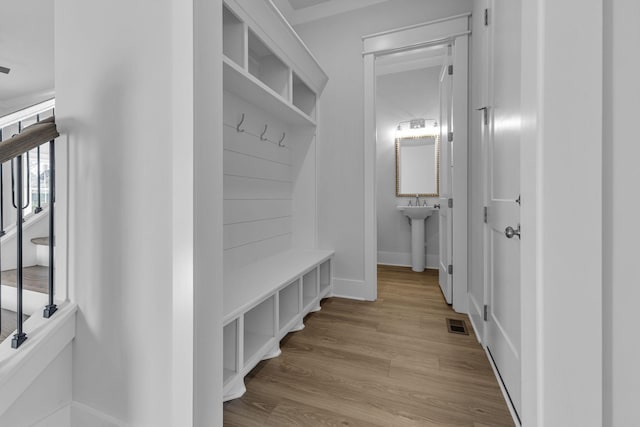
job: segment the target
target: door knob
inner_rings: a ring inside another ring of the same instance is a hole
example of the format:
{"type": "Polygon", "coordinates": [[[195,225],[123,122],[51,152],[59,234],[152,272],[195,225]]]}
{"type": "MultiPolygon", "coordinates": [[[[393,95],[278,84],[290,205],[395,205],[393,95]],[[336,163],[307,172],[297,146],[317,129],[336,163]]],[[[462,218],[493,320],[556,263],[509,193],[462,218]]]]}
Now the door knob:
{"type": "Polygon", "coordinates": [[[514,228],[510,226],[506,227],[505,232],[505,236],[510,239],[516,236],[520,239],[520,224],[518,224],[517,229],[514,229],[514,228]]]}

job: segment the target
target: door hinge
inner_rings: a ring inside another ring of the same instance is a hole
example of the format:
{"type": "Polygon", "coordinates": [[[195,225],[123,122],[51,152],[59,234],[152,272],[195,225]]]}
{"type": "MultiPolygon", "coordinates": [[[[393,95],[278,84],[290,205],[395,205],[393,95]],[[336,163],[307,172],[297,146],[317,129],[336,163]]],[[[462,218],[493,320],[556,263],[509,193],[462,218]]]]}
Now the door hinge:
{"type": "Polygon", "coordinates": [[[483,317],[484,321],[488,321],[488,305],[484,305],[484,310],[483,317]]]}
{"type": "Polygon", "coordinates": [[[488,221],[488,208],[486,205],[484,208],[484,223],[487,223],[488,221]]]}
{"type": "Polygon", "coordinates": [[[515,201],[518,205],[521,205],[521,196],[520,193],[515,201]]]}
{"type": "Polygon", "coordinates": [[[449,208],[453,208],[453,200],[454,199],[450,198],[448,200],[448,206],[449,208]]]}
{"type": "Polygon", "coordinates": [[[484,9],[484,25],[487,26],[489,25],[489,9],[487,8],[488,9],[484,9]]]}
{"type": "Polygon", "coordinates": [[[449,65],[448,68],[448,75],[453,75],[453,65],[449,65]]]}
{"type": "Polygon", "coordinates": [[[484,107],[478,108],[477,111],[482,111],[483,113],[483,122],[485,126],[489,124],[488,111],[488,110],[489,107],[484,107]]]}
{"type": "Polygon", "coordinates": [[[452,142],[454,137],[454,136],[453,132],[449,132],[448,135],[448,142],[452,142]]]}
{"type": "Polygon", "coordinates": [[[453,273],[453,265],[448,265],[448,274],[452,275],[453,273]]]}

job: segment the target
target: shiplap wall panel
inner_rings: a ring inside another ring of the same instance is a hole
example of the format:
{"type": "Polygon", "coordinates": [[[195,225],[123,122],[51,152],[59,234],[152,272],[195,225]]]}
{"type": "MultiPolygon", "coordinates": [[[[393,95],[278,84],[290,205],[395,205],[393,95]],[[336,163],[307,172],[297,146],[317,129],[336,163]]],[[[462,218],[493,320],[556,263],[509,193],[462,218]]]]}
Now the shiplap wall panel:
{"type": "Polygon", "coordinates": [[[291,234],[285,235],[247,245],[241,246],[224,251],[224,258],[223,258],[225,269],[234,270],[271,255],[273,255],[291,248],[291,234]]]}
{"type": "Polygon", "coordinates": [[[254,156],[228,151],[224,151],[224,175],[242,176],[259,179],[286,182],[291,182],[291,166],[271,161],[265,160],[254,156]]]}
{"type": "Polygon", "coordinates": [[[261,110],[229,93],[225,92],[224,107],[224,163],[224,261],[226,269],[233,270],[263,258],[291,248],[292,236],[292,209],[293,179],[291,150],[287,147],[279,147],[277,143],[284,132],[291,135],[290,129],[284,124],[275,119],[266,111],[261,110]],[[235,127],[241,118],[243,113],[245,117],[242,127],[246,132],[237,132],[235,127]],[[267,124],[266,137],[272,141],[260,141],[259,136],[264,130],[267,124]]]}
{"type": "Polygon", "coordinates": [[[268,220],[264,220],[245,223],[230,224],[224,228],[224,240],[225,250],[263,241],[292,233],[291,232],[291,217],[285,217],[268,220]]]}
{"type": "Polygon", "coordinates": [[[224,225],[230,225],[258,221],[268,219],[273,219],[287,217],[291,217],[291,213],[292,209],[290,200],[265,199],[267,200],[228,200],[224,202],[224,225]]]}
{"type": "MultiPolygon", "coordinates": [[[[225,126],[224,131],[224,150],[245,154],[264,159],[284,164],[290,164],[291,158],[290,149],[287,147],[280,147],[274,143],[280,141],[282,134],[274,136],[278,138],[273,138],[273,142],[259,141],[254,135],[244,132],[237,132],[236,129],[225,126]]],[[[283,144],[287,142],[285,134],[285,140],[283,144]]]]}
{"type": "Polygon", "coordinates": [[[291,182],[268,181],[244,177],[232,176],[224,176],[224,192],[225,204],[227,200],[254,199],[278,199],[280,200],[291,199],[293,186],[291,182]]]}

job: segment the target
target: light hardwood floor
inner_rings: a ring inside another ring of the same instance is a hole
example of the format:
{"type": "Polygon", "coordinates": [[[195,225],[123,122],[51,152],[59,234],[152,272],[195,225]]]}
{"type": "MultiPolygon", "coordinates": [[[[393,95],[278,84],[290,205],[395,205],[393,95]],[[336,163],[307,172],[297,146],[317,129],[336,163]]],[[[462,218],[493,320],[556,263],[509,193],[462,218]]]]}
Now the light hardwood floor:
{"type": "MultiPolygon", "coordinates": [[[[23,289],[46,294],[48,293],[48,281],[49,269],[48,267],[36,265],[36,266],[23,267],[23,289]]],[[[17,270],[8,270],[1,272],[2,285],[16,287],[17,279],[17,270]]]]}
{"type": "Polygon", "coordinates": [[[377,302],[362,302],[336,298],[326,299],[322,305],[322,311],[307,316],[305,330],[289,334],[281,343],[282,355],[259,364],[245,379],[247,391],[243,397],[224,404],[224,426],[438,426],[497,427],[514,425],[488,361],[472,330],[468,336],[447,333],[445,317],[464,319],[471,330],[467,317],[457,314],[445,303],[437,283],[437,270],[415,273],[408,268],[379,266],[379,289],[377,302]]]}

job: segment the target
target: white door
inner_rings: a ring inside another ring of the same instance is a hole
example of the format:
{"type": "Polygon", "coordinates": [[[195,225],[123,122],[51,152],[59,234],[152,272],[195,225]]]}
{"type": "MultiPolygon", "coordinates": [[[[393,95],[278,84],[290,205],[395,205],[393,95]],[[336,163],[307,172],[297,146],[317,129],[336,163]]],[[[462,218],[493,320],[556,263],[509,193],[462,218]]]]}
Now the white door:
{"type": "MultiPolygon", "coordinates": [[[[468,314],[480,341],[485,344],[485,313],[484,309],[487,299],[485,265],[485,234],[482,208],[487,207],[486,186],[486,175],[487,169],[486,162],[475,162],[469,165],[470,169],[469,204],[470,203],[469,267],[473,273],[468,282],[468,314]]],[[[472,85],[470,89],[471,104],[476,111],[470,117],[470,159],[485,159],[489,136],[488,127],[484,123],[484,114],[482,108],[488,105],[489,62],[488,27],[484,25],[484,18],[481,13],[475,13],[472,17],[474,48],[476,52],[472,66],[475,81],[482,83],[472,85]]],[[[488,8],[489,0],[476,0],[477,10],[488,8]]]]}
{"type": "Polygon", "coordinates": [[[448,205],[448,200],[452,198],[451,183],[452,179],[451,146],[448,136],[451,129],[452,111],[452,77],[448,71],[449,67],[445,66],[440,78],[440,164],[439,231],[440,241],[439,254],[440,258],[439,265],[439,283],[447,304],[452,304],[453,293],[452,278],[448,266],[452,264],[452,212],[448,205]]]}
{"type": "Polygon", "coordinates": [[[521,394],[520,329],[520,240],[519,232],[520,204],[520,78],[521,74],[520,17],[521,0],[492,0],[489,10],[490,83],[489,134],[487,152],[487,189],[488,211],[486,231],[486,261],[488,285],[487,339],[486,343],[516,412],[520,411],[521,394]]]}

